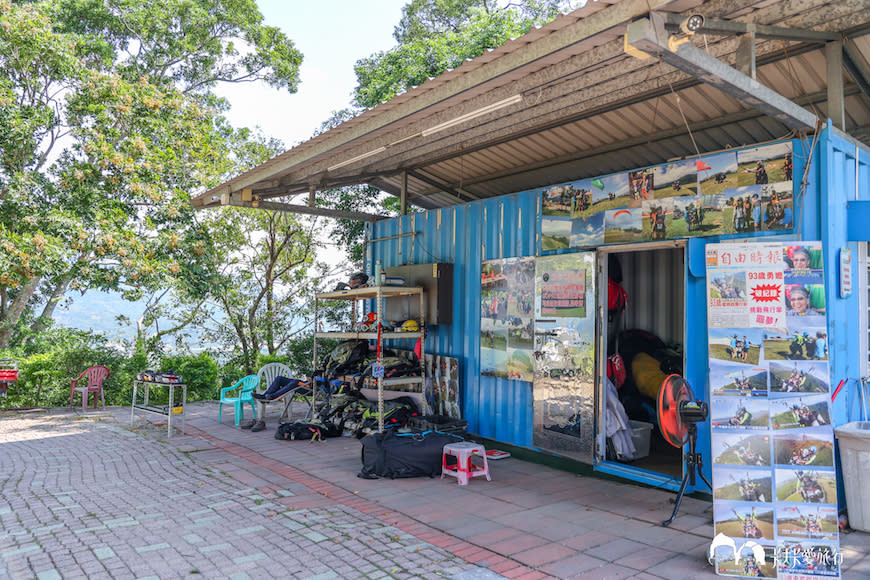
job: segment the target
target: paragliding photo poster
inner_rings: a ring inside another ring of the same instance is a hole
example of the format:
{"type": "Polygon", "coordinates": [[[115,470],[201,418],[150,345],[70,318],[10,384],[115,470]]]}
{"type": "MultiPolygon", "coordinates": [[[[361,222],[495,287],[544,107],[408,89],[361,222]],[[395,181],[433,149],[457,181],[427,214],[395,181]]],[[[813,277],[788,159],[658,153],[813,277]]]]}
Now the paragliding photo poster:
{"type": "Polygon", "coordinates": [[[536,258],[535,372],[533,386],[533,427],[532,436],[534,446],[585,462],[591,462],[594,447],[595,395],[595,361],[594,272],[595,252],[576,252],[536,258]]]}
{"type": "Polygon", "coordinates": [[[507,354],[508,332],[507,318],[508,300],[508,285],[505,273],[505,260],[500,260],[483,261],[481,275],[481,316],[480,339],[480,375],[507,378],[507,354]]]}
{"type": "Polygon", "coordinates": [[[507,375],[509,379],[528,381],[532,381],[534,377],[534,321],[535,291],[535,257],[504,259],[504,271],[507,283],[507,327],[508,331],[506,357],[507,375]]]}
{"type": "Polygon", "coordinates": [[[539,296],[537,318],[586,318],[586,286],[587,280],[585,264],[577,263],[576,254],[564,254],[537,260],[537,292],[539,296]]]}
{"type": "MultiPolygon", "coordinates": [[[[788,579],[839,578],[841,558],[839,547],[833,429],[831,423],[823,259],[821,242],[761,243],[708,244],[706,256],[710,402],[716,570],[721,575],[788,579]]],[[[757,162],[741,164],[737,179],[744,180],[757,162]]],[[[761,166],[770,173],[783,170],[767,156],[761,166]]]]}
{"type": "Polygon", "coordinates": [[[762,231],[788,231],[794,228],[793,183],[793,145],[790,140],[761,146],[723,152],[631,171],[549,186],[541,190],[541,249],[545,252],[572,248],[579,249],[608,244],[733,234],[750,236],[762,231]]]}
{"type": "Polygon", "coordinates": [[[480,347],[481,375],[531,381],[534,375],[533,351],[534,347],[535,273],[535,257],[488,260],[482,263],[481,278],[481,314],[480,347]]]}

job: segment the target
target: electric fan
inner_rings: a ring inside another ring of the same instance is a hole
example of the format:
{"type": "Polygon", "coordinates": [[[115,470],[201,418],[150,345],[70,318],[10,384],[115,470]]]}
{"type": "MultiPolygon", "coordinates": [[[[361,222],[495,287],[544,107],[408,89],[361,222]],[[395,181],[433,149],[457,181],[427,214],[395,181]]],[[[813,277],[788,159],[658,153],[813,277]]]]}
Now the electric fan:
{"type": "Polygon", "coordinates": [[[681,485],[677,496],[674,500],[675,506],[671,517],[661,524],[666,527],[675,519],[688,483],[694,486],[696,472],[712,491],[711,485],[702,472],[703,461],[701,454],[696,452],[697,430],[696,423],[706,421],[708,414],[707,404],[699,400],[695,400],[689,383],[681,376],[672,373],[664,380],[658,394],[657,409],[659,427],[665,440],[674,447],[681,448],[688,442],[690,451],[684,456],[686,465],[681,485]]]}

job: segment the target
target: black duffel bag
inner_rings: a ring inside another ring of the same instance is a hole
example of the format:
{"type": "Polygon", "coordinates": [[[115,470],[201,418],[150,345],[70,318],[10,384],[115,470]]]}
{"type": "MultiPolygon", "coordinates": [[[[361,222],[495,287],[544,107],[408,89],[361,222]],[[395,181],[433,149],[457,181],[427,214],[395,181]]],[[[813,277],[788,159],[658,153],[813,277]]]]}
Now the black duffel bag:
{"type": "Polygon", "coordinates": [[[397,478],[420,477],[424,476],[433,477],[441,473],[443,445],[464,441],[462,437],[456,435],[434,431],[419,433],[397,433],[391,429],[381,433],[373,433],[362,438],[362,469],[357,477],[368,479],[374,479],[378,477],[397,478]]]}

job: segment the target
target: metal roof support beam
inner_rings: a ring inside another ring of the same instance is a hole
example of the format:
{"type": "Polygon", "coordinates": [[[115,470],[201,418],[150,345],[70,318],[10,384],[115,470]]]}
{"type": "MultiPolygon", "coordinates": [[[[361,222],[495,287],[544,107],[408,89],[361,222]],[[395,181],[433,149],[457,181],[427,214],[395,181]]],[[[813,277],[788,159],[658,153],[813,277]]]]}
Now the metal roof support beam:
{"type": "Polygon", "coordinates": [[[845,112],[843,66],[843,43],[839,41],[827,42],[825,47],[827,86],[827,114],[831,121],[833,126],[845,131],[845,112]]]}
{"type": "Polygon", "coordinates": [[[402,171],[401,178],[400,205],[400,215],[407,215],[407,200],[408,178],[408,171],[402,171]]]}
{"type": "Polygon", "coordinates": [[[468,195],[464,195],[456,190],[447,186],[428,176],[418,171],[413,171],[413,170],[406,173],[421,181],[439,189],[440,191],[456,198],[459,203],[469,202],[468,195]]]}
{"type": "Polygon", "coordinates": [[[735,67],[738,71],[754,80],[756,79],[756,54],[755,35],[752,31],[741,36],[739,42],[736,52],[736,58],[735,67]]]}
{"type": "Polygon", "coordinates": [[[852,42],[847,39],[843,46],[844,53],[843,58],[845,67],[863,93],[866,99],[870,99],[870,71],[862,57],[855,49],[852,42]]]}
{"type": "Polygon", "coordinates": [[[302,205],[268,201],[243,201],[236,195],[229,195],[226,199],[222,200],[221,206],[246,207],[267,210],[301,214],[357,221],[374,222],[379,220],[386,219],[387,216],[317,207],[313,207],[302,205]]]}
{"type": "MultiPolygon", "coordinates": [[[[840,36],[832,32],[771,26],[739,21],[709,19],[705,19],[704,23],[697,33],[724,34],[740,35],[749,33],[753,33],[760,38],[802,42],[818,42],[822,43],[839,40],[840,36]]],[[[686,17],[686,14],[694,13],[694,10],[683,14],[668,12],[664,14],[666,27],[671,30],[678,30],[680,25],[686,17]]]]}
{"type": "Polygon", "coordinates": [[[660,13],[652,12],[649,19],[642,19],[629,24],[626,33],[626,44],[648,54],[660,56],[663,61],[707,83],[776,119],[792,129],[804,129],[816,127],[816,116],[769,88],[764,86],[693,45],[687,38],[669,37],[664,28],[664,18],[660,13]]]}

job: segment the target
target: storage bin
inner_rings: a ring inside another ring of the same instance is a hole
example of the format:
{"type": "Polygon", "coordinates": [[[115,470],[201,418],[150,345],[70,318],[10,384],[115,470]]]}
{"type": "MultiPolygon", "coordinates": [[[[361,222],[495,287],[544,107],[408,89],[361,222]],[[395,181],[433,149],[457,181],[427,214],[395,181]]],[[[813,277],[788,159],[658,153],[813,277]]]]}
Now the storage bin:
{"type": "Polygon", "coordinates": [[[632,441],[636,450],[633,459],[640,459],[648,456],[650,448],[650,441],[653,424],[646,422],[630,420],[631,434],[632,441]]]}
{"type": "Polygon", "coordinates": [[[839,445],[839,449],[848,515],[849,525],[854,529],[870,533],[870,486],[867,482],[870,478],[870,421],[848,423],[835,429],[839,445]]]}

